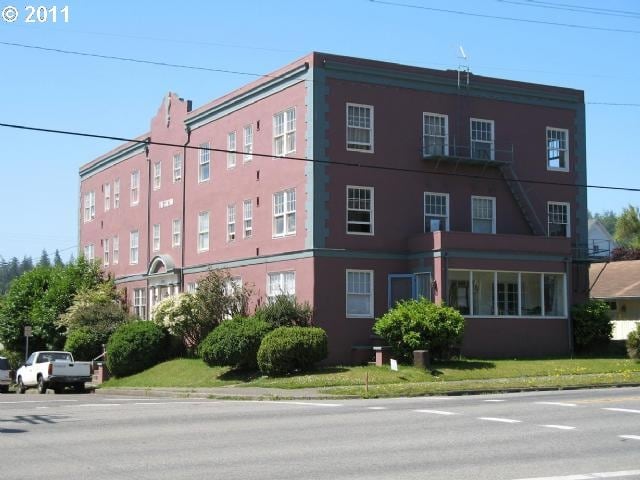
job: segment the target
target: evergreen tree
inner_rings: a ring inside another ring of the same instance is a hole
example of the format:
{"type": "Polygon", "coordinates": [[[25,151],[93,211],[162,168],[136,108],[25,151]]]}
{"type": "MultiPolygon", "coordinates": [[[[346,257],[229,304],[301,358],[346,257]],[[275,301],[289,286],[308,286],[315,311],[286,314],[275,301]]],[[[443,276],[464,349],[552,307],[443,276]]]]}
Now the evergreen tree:
{"type": "Polygon", "coordinates": [[[33,261],[31,257],[24,256],[22,261],[20,264],[19,270],[20,274],[22,274],[31,270],[34,268],[33,261]]]}
{"type": "Polygon", "coordinates": [[[63,261],[62,260],[58,249],[55,250],[54,259],[54,266],[59,267],[64,265],[63,261]]]}
{"type": "Polygon", "coordinates": [[[51,266],[51,262],[49,258],[49,256],[46,250],[47,249],[43,249],[38,265],[40,267],[49,267],[51,266]]]}

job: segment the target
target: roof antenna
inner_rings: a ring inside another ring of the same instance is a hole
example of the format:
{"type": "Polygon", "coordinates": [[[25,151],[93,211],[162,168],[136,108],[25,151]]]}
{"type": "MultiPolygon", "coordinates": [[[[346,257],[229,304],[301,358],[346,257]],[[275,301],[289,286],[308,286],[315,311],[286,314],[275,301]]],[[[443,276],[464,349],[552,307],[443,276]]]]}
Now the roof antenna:
{"type": "Polygon", "coordinates": [[[462,45],[458,47],[459,53],[457,57],[458,59],[458,72],[457,76],[458,84],[458,88],[461,88],[463,85],[467,87],[469,86],[470,71],[469,66],[469,62],[468,57],[462,45]]]}

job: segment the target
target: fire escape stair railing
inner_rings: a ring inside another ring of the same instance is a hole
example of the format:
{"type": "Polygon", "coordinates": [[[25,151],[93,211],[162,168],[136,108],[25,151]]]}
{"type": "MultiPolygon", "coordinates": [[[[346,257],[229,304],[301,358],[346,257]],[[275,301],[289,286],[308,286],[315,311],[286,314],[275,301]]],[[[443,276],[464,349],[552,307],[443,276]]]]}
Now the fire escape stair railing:
{"type": "Polygon", "coordinates": [[[543,236],[546,234],[544,226],[537,215],[526,192],[518,178],[511,164],[501,164],[499,168],[511,192],[533,234],[543,236]]]}

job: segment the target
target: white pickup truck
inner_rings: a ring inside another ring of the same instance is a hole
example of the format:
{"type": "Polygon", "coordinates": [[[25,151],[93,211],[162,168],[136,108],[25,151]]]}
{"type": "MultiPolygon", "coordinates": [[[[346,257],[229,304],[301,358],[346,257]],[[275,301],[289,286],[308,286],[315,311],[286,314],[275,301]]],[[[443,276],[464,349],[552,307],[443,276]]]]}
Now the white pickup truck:
{"type": "Polygon", "coordinates": [[[77,392],[83,392],[85,388],[85,383],[91,380],[92,370],[90,362],[75,362],[71,353],[62,351],[38,351],[32,353],[24,364],[17,370],[16,375],[17,393],[24,393],[27,388],[36,387],[39,393],[44,394],[50,388],[59,394],[67,386],[71,386],[77,392]]]}

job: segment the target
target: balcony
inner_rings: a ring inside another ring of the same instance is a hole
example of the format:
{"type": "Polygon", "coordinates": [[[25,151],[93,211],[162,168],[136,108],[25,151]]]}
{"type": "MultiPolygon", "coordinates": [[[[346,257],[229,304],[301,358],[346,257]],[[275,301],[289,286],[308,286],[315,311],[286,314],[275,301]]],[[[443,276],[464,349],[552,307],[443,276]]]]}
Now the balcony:
{"type": "Polygon", "coordinates": [[[443,162],[461,163],[471,165],[493,165],[497,166],[511,164],[514,158],[514,149],[513,145],[495,147],[497,146],[493,142],[477,141],[472,141],[471,144],[458,144],[453,138],[453,142],[445,142],[445,138],[425,136],[423,139],[422,158],[426,160],[432,160],[438,162],[445,161],[443,162]]]}
{"type": "Polygon", "coordinates": [[[485,234],[466,232],[437,231],[419,234],[409,238],[408,243],[408,252],[415,253],[431,251],[468,250],[479,252],[496,253],[514,252],[538,255],[553,255],[570,257],[572,253],[571,239],[563,237],[544,237],[528,235],[494,234],[485,234]]]}

